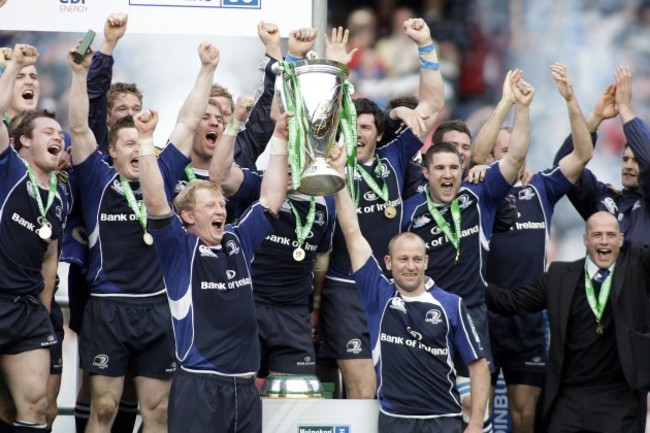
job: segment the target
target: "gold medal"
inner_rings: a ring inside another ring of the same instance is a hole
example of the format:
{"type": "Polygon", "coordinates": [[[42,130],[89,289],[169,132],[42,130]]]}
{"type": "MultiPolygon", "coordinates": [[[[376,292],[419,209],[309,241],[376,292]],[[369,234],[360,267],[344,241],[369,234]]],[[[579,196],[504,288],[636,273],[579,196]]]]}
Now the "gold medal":
{"type": "Polygon", "coordinates": [[[40,238],[45,241],[49,240],[52,235],[52,230],[49,225],[50,224],[43,224],[40,229],[37,230],[37,233],[40,238]]]}
{"type": "Polygon", "coordinates": [[[602,335],[604,332],[604,328],[602,324],[603,323],[597,322],[596,332],[598,335],[602,335]]]}
{"type": "Polygon", "coordinates": [[[143,240],[145,244],[149,246],[153,245],[154,241],[153,236],[149,233],[146,230],[143,235],[143,240]]]}
{"type": "Polygon", "coordinates": [[[305,251],[299,245],[293,252],[293,256],[294,260],[299,262],[303,260],[305,260],[304,259],[306,255],[305,251]]]}
{"type": "Polygon", "coordinates": [[[395,207],[393,206],[386,206],[384,209],[384,214],[386,218],[391,219],[395,218],[396,214],[397,216],[397,211],[395,207]]]}

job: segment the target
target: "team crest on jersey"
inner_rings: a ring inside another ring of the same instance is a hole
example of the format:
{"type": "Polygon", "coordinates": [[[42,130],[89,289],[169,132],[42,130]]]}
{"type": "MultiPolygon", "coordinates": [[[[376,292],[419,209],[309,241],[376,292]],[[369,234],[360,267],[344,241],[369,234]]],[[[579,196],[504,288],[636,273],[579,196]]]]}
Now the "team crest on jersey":
{"type": "Polygon", "coordinates": [[[199,250],[201,257],[212,257],[216,258],[217,254],[213,252],[211,248],[206,245],[199,245],[199,250]]]}
{"type": "Polygon", "coordinates": [[[347,344],[346,345],[346,351],[349,353],[357,354],[361,353],[362,349],[362,347],[360,339],[356,338],[349,340],[347,344]]]}
{"type": "Polygon", "coordinates": [[[236,272],[233,270],[226,270],[226,275],[229,280],[234,278],[236,276],[236,272]]]}
{"type": "Polygon", "coordinates": [[[28,179],[26,183],[28,194],[29,196],[34,199],[36,198],[34,194],[34,189],[31,181],[29,180],[28,179]]]}
{"type": "Polygon", "coordinates": [[[610,197],[607,197],[602,200],[603,204],[606,208],[608,212],[614,215],[618,214],[618,209],[616,204],[614,200],[610,197]]]}
{"type": "Polygon", "coordinates": [[[641,201],[639,200],[637,200],[634,204],[632,208],[632,211],[639,209],[641,206],[641,201]]]}
{"type": "Polygon", "coordinates": [[[55,214],[58,220],[61,221],[63,220],[63,211],[62,206],[56,206],[55,209],[55,214]]]}
{"type": "Polygon", "coordinates": [[[440,310],[438,309],[431,309],[426,312],[425,317],[425,321],[426,323],[430,323],[435,325],[441,323],[442,321],[442,315],[440,310]]]}
{"type": "Polygon", "coordinates": [[[175,188],[175,194],[177,194],[184,190],[188,183],[188,181],[184,180],[180,180],[176,183],[175,188]]]}
{"type": "Polygon", "coordinates": [[[236,242],[232,240],[230,240],[226,243],[226,247],[228,255],[231,256],[240,252],[240,249],[236,242]]]}
{"type": "Polygon", "coordinates": [[[381,176],[382,178],[386,178],[389,177],[391,172],[390,171],[387,165],[387,164],[382,163],[380,164],[381,170],[381,176]]]}
{"type": "Polygon", "coordinates": [[[280,212],[292,212],[292,209],[290,204],[288,200],[285,200],[282,204],[280,210],[280,212]]]}
{"type": "Polygon", "coordinates": [[[402,312],[403,313],[407,313],[404,302],[401,298],[395,297],[397,298],[392,298],[390,303],[389,308],[394,309],[395,309],[402,312]]]}
{"type": "Polygon", "coordinates": [[[427,214],[414,218],[412,228],[415,229],[422,227],[431,222],[432,220],[427,214]]]}
{"type": "Polygon", "coordinates": [[[459,208],[464,209],[465,209],[470,206],[473,202],[470,198],[470,197],[464,194],[458,197],[458,200],[459,208]]]}
{"type": "Polygon", "coordinates": [[[518,199],[521,200],[530,200],[535,197],[535,193],[534,193],[532,188],[528,187],[523,189],[518,192],[518,199]]]}
{"type": "Polygon", "coordinates": [[[324,212],[320,211],[317,211],[315,214],[314,220],[314,224],[317,224],[319,226],[323,226],[325,223],[325,217],[324,212]]]}

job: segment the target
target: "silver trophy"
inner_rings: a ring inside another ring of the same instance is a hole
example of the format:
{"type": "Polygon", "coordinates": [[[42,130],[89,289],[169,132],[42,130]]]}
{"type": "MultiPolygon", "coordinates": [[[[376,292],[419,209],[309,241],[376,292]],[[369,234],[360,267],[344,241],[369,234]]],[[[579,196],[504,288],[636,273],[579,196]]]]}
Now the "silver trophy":
{"type": "Polygon", "coordinates": [[[295,104],[303,104],[304,112],[302,119],[295,119],[302,124],[305,135],[306,152],[310,160],[307,166],[301,174],[301,184],[297,191],[312,196],[319,196],[332,194],[343,188],[346,180],[334,169],[328,164],[328,155],[334,143],[339,122],[344,83],[349,73],[348,67],[338,62],[316,58],[315,53],[310,52],[305,60],[295,63],[295,70],[300,89],[302,101],[296,98],[296,90],[288,75],[279,64],[274,65],[274,71],[277,75],[275,88],[281,112],[286,111],[290,107],[287,103],[286,88],[290,89],[295,104]]]}

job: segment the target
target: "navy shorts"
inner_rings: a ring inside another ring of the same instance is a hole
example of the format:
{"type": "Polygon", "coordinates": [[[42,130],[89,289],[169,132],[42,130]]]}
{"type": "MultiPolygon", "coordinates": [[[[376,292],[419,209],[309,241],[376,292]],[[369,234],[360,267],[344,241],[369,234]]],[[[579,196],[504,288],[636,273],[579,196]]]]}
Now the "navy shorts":
{"type": "Polygon", "coordinates": [[[179,369],[173,378],[168,403],[168,433],[262,433],[262,405],[254,378],[245,379],[218,375],[209,373],[195,373],[179,369]]]}
{"type": "Polygon", "coordinates": [[[428,433],[438,433],[442,432],[449,433],[462,433],[464,429],[461,417],[449,417],[427,418],[423,419],[419,418],[404,418],[391,416],[380,412],[378,423],[378,433],[403,433],[407,432],[428,433]]]}
{"type": "Polygon", "coordinates": [[[256,307],[260,345],[263,366],[262,370],[288,374],[315,374],[315,353],[311,335],[311,329],[310,314],[307,306],[273,305],[257,302],[256,307]]]}
{"type": "Polygon", "coordinates": [[[57,342],[49,347],[50,353],[50,374],[54,374],[58,375],[62,374],[63,368],[63,351],[64,327],[64,320],[61,308],[53,298],[51,306],[50,317],[55,335],[57,339],[57,342]]]}
{"type": "Polygon", "coordinates": [[[30,295],[14,296],[2,294],[0,298],[0,354],[16,354],[42,348],[47,348],[57,342],[48,311],[38,298],[30,295]]]}
{"type": "Polygon", "coordinates": [[[174,353],[174,344],[170,313],[166,297],[159,296],[154,298],[137,298],[91,297],[86,306],[79,342],[80,367],[89,373],[113,377],[120,377],[127,374],[162,379],[170,378],[174,373],[176,365],[174,353]]]}
{"type": "Polygon", "coordinates": [[[371,359],[371,352],[370,341],[366,314],[356,284],[326,278],[322,294],[321,315],[320,322],[321,340],[320,357],[340,360],[345,359],[371,359]]]}
{"type": "MultiPolygon", "coordinates": [[[[484,350],[490,371],[493,372],[494,366],[490,344],[487,309],[486,304],[480,304],[472,307],[467,307],[468,312],[473,322],[484,350]]],[[[457,376],[465,377],[469,377],[469,369],[461,359],[459,354],[455,354],[454,359],[456,360],[455,365],[457,376]]]]}

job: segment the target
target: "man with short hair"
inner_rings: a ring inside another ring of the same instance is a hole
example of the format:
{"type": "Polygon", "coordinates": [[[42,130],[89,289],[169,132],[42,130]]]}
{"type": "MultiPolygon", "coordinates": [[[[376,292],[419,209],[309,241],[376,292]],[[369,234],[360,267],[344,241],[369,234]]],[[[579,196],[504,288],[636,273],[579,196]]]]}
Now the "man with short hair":
{"type": "Polygon", "coordinates": [[[489,394],[489,372],[481,344],[461,298],[446,292],[436,285],[427,288],[425,273],[428,259],[424,242],[418,235],[406,232],[393,236],[388,246],[388,253],[384,258],[386,268],[391,272],[394,282],[386,278],[369,244],[361,233],[356,208],[346,188],[336,194],[337,219],[345,238],[356,283],[367,314],[375,367],[379,384],[377,395],[380,403],[379,433],[399,432],[406,433],[442,431],[452,433],[482,432],[483,418],[489,394]],[[455,363],[462,360],[468,367],[472,383],[472,411],[467,430],[462,427],[462,408],[455,380],[455,363]],[[461,358],[453,358],[457,352],[461,358]]]}
{"type": "MultiPolygon", "coordinates": [[[[67,213],[65,194],[58,184],[56,174],[64,149],[64,135],[60,125],[51,113],[43,112],[26,112],[15,129],[15,149],[10,146],[6,125],[0,121],[0,172],[4,180],[0,186],[0,239],[0,272],[3,276],[2,291],[0,298],[3,320],[3,339],[0,343],[0,365],[16,409],[13,431],[22,433],[44,431],[47,427],[46,413],[48,405],[47,391],[50,368],[50,354],[47,348],[57,342],[49,316],[58,265],[58,246],[67,213]]],[[[11,103],[28,104],[38,94],[31,77],[38,54],[35,47],[18,43],[0,79],[0,113],[9,110],[11,103]],[[19,75],[26,82],[20,85],[16,84],[19,75]],[[16,94],[17,87],[22,90],[16,94]]]]}
{"type": "Polygon", "coordinates": [[[525,314],[547,309],[551,334],[545,387],[544,414],[550,433],[605,432],[633,433],[637,431],[639,392],[645,392],[650,386],[650,305],[650,248],[647,244],[625,243],[617,218],[604,211],[593,213],[587,220],[583,241],[587,251],[587,257],[573,262],[553,262],[543,276],[528,285],[512,290],[506,290],[490,285],[487,291],[486,302],[489,308],[502,314],[525,314]]]}

